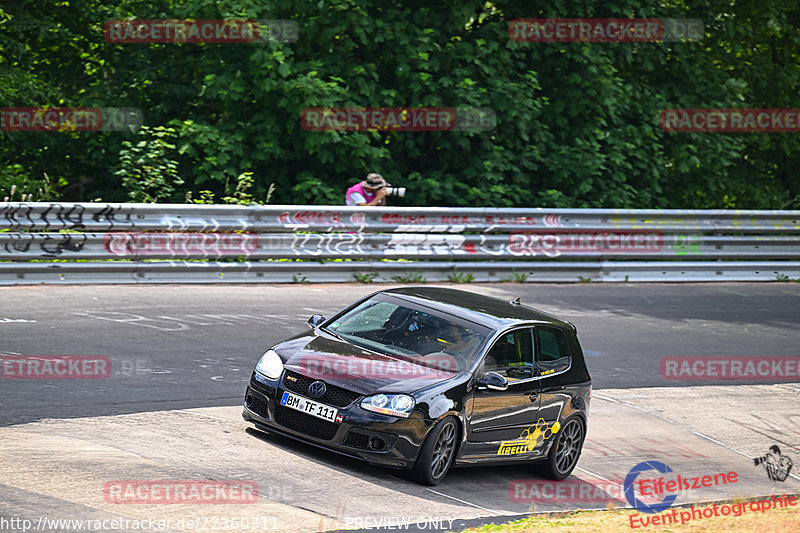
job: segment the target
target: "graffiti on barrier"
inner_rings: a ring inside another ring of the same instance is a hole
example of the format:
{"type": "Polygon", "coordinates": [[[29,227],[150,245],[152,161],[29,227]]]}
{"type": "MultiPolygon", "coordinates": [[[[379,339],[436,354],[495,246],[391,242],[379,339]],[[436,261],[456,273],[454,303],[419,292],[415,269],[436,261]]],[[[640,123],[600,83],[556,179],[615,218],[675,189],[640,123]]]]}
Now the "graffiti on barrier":
{"type": "Polygon", "coordinates": [[[464,247],[465,237],[462,235],[441,235],[419,234],[393,234],[391,240],[386,244],[385,255],[434,255],[465,254],[470,252],[464,247]]]}
{"type": "Polygon", "coordinates": [[[107,252],[114,255],[122,256],[173,255],[248,255],[258,250],[258,235],[247,233],[200,233],[178,232],[169,233],[161,232],[146,233],[142,232],[126,232],[124,233],[105,233],[104,238],[104,245],[107,252]]]}
{"type": "Polygon", "coordinates": [[[99,229],[111,230],[120,227],[130,227],[132,223],[130,218],[132,208],[105,204],[97,204],[98,210],[91,209],[93,213],[89,218],[86,204],[72,204],[64,205],[56,203],[49,204],[46,209],[39,213],[40,207],[36,207],[32,204],[20,202],[14,202],[0,207],[0,216],[5,221],[1,224],[9,229],[18,230],[40,229],[47,230],[69,229],[76,230],[87,229],[87,219],[92,221],[94,226],[101,224],[108,226],[99,229]]]}
{"type": "Polygon", "coordinates": [[[5,251],[10,254],[21,253],[30,253],[37,248],[42,252],[40,257],[57,257],[66,251],[75,252],[81,252],[88,239],[87,234],[73,233],[42,234],[16,233],[11,233],[4,237],[9,240],[4,246],[5,251]]]}
{"type": "Polygon", "coordinates": [[[364,235],[359,233],[335,234],[327,233],[329,234],[297,234],[293,236],[293,240],[291,247],[295,255],[302,255],[319,256],[324,254],[329,255],[340,255],[347,256],[364,254],[362,247],[365,237],[364,235]]]}
{"type": "MultiPolygon", "coordinates": [[[[326,227],[331,228],[345,225],[342,221],[342,213],[337,211],[301,211],[293,213],[286,211],[278,215],[278,222],[288,229],[301,229],[311,227],[326,227]]],[[[357,225],[364,225],[363,215],[361,215],[360,222],[353,222],[357,225]]]]}

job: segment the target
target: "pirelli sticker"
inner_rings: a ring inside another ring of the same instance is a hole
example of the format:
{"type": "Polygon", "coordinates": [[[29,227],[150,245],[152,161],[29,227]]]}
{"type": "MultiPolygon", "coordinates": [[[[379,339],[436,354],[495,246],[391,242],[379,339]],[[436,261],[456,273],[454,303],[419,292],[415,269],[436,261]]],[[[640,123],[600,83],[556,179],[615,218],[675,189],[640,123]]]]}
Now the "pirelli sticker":
{"type": "Polygon", "coordinates": [[[530,452],[542,444],[542,442],[558,432],[561,424],[557,421],[548,427],[543,418],[540,418],[535,426],[524,430],[518,439],[503,441],[496,455],[513,455],[530,452]]]}

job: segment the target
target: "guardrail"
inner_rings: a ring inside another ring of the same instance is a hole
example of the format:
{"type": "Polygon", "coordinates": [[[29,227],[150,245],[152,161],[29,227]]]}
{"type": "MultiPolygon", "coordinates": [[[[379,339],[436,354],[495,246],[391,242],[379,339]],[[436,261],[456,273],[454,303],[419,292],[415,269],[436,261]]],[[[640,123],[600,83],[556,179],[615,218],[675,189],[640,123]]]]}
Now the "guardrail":
{"type": "Polygon", "coordinates": [[[320,282],[353,281],[357,275],[363,281],[750,281],[800,277],[800,211],[648,210],[584,209],[405,208],[317,206],[259,206],[160,204],[59,203],[0,203],[0,284],[58,283],[215,282],[221,281],[320,282]]]}

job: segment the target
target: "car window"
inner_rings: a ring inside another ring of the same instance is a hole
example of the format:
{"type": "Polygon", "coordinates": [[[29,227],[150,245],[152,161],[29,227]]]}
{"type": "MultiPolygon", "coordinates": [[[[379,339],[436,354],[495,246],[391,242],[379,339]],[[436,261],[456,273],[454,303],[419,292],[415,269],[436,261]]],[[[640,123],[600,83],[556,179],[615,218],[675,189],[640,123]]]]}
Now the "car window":
{"type": "Polygon", "coordinates": [[[537,356],[535,367],[539,376],[544,376],[566,370],[570,364],[570,352],[566,336],[559,328],[538,327],[536,330],[539,350],[537,356]]]}
{"type": "Polygon", "coordinates": [[[333,320],[326,328],[348,341],[375,351],[400,356],[423,365],[450,371],[461,371],[473,357],[485,339],[485,335],[459,322],[457,318],[437,315],[426,310],[384,301],[369,300],[333,320]]]}
{"type": "Polygon", "coordinates": [[[532,377],[533,373],[533,345],[532,332],[530,328],[523,328],[514,330],[503,335],[497,340],[488,352],[484,360],[483,372],[493,371],[503,375],[508,381],[532,377]]]}
{"type": "Polygon", "coordinates": [[[360,306],[335,323],[332,328],[341,334],[357,333],[358,332],[362,333],[380,330],[388,323],[391,317],[397,313],[398,306],[387,302],[370,302],[365,305],[360,306]]]}

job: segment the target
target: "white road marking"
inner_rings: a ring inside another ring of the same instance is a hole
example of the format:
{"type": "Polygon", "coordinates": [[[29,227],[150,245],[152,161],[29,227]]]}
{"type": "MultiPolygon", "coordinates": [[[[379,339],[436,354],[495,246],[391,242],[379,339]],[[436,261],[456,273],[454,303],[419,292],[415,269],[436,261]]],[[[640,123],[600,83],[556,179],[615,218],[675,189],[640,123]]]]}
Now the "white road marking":
{"type": "MultiPolygon", "coordinates": [[[[479,505],[448,495],[434,490],[428,487],[427,490],[441,496],[452,499],[461,503],[489,512],[493,513],[497,516],[502,516],[508,513],[502,513],[498,511],[479,506],[479,505]]],[[[526,514],[525,512],[520,514],[526,514]]]]}
{"type": "Polygon", "coordinates": [[[217,420],[230,423],[230,420],[225,419],[220,417],[199,413],[187,410],[171,410],[171,412],[183,413],[198,416],[217,420]]]}

